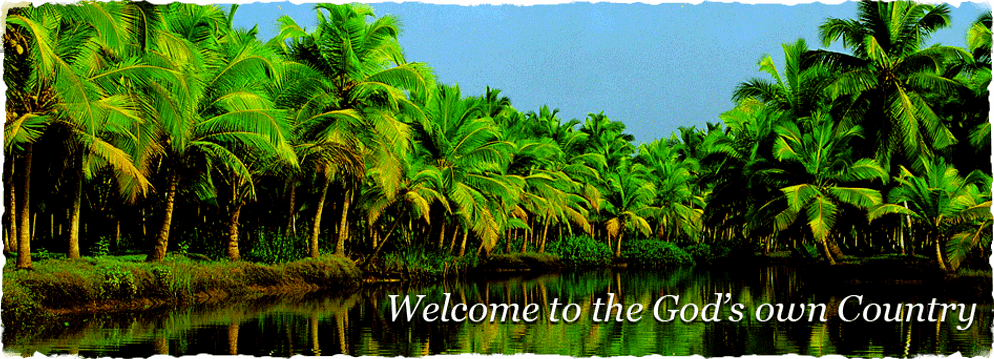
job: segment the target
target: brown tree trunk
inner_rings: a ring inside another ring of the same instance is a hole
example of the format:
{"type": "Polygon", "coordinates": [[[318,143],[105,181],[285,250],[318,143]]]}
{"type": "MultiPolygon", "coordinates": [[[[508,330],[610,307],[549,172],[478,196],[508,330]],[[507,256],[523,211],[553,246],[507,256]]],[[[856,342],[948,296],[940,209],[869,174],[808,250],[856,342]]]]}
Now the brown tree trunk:
{"type": "Polygon", "coordinates": [[[616,243],[616,248],[615,255],[616,259],[621,257],[621,244],[624,232],[622,231],[621,231],[618,236],[616,243]]]}
{"type": "Polygon", "coordinates": [[[464,256],[468,237],[469,229],[464,227],[462,240],[461,242],[458,256],[460,257],[464,256]]]}
{"type": "Polygon", "coordinates": [[[327,194],[328,188],[330,184],[327,174],[323,174],[321,177],[322,184],[312,228],[310,239],[310,257],[316,258],[320,255],[319,251],[318,240],[320,232],[320,227],[323,210],[327,194]]]}
{"type": "Polygon", "coordinates": [[[837,243],[833,238],[830,237],[826,239],[826,240],[828,244],[828,247],[831,251],[834,257],[840,259],[844,259],[845,257],[837,243]]]}
{"type": "Polygon", "coordinates": [[[120,240],[121,236],[120,225],[120,219],[119,219],[115,217],[115,224],[114,245],[114,250],[119,252],[120,248],[120,240]]]}
{"type": "Polygon", "coordinates": [[[73,202],[70,217],[69,241],[68,258],[72,259],[76,259],[80,257],[79,238],[80,215],[82,184],[82,174],[76,180],[74,184],[73,202]]]}
{"type": "MultiPolygon", "coordinates": [[[[9,206],[5,214],[7,218],[7,239],[6,237],[4,252],[7,253],[14,253],[17,249],[17,235],[18,231],[17,216],[16,193],[13,176],[13,172],[11,169],[10,178],[8,182],[8,204],[9,206]]],[[[12,158],[10,161],[14,162],[12,158]]]]}
{"type": "Polygon", "coordinates": [[[228,349],[228,355],[238,355],[238,348],[239,324],[236,322],[230,322],[227,329],[228,349]]]}
{"type": "Polygon", "coordinates": [[[32,267],[30,252],[30,235],[29,231],[30,225],[30,176],[32,164],[32,144],[25,145],[23,182],[21,186],[22,194],[20,197],[21,202],[20,209],[20,215],[18,227],[18,233],[19,237],[18,242],[18,247],[17,268],[22,269],[31,269],[32,267]]]}
{"type": "Polygon", "coordinates": [[[448,253],[451,254],[453,253],[455,248],[455,244],[458,238],[459,231],[461,226],[460,227],[458,223],[454,226],[453,231],[453,236],[451,240],[449,242],[448,253]]]}
{"type": "Polygon", "coordinates": [[[822,238],[821,241],[824,253],[830,265],[836,265],[836,262],[833,257],[830,249],[829,248],[828,241],[826,238],[822,238]]]}
{"type": "MultiPolygon", "coordinates": [[[[378,254],[383,246],[391,236],[393,232],[396,228],[399,222],[400,221],[394,221],[394,223],[388,231],[382,240],[380,240],[378,244],[375,244],[375,248],[373,253],[365,260],[362,267],[366,268],[378,254]]],[[[374,237],[375,239],[375,232],[374,237]]]]}
{"type": "Polygon", "coordinates": [[[441,218],[439,224],[439,232],[438,247],[439,251],[444,250],[444,237],[446,229],[444,223],[444,218],[441,218]]]}
{"type": "Polygon", "coordinates": [[[289,190],[289,205],[288,212],[287,227],[285,233],[285,237],[296,236],[295,220],[296,216],[295,209],[296,211],[296,185],[291,183],[289,190]]]}
{"type": "Polygon", "coordinates": [[[942,255],[941,245],[941,241],[939,237],[936,237],[934,241],[935,243],[935,251],[936,257],[939,267],[943,272],[947,272],[948,268],[946,265],[942,255]]]}
{"type": "Polygon", "coordinates": [[[524,254],[527,250],[527,246],[528,236],[529,232],[533,232],[534,231],[532,227],[534,227],[532,225],[528,225],[528,229],[527,230],[522,237],[522,245],[519,252],[524,254]]]}
{"type": "Polygon", "coordinates": [[[162,262],[166,254],[168,246],[169,235],[171,227],[171,222],[175,204],[175,200],[179,178],[177,174],[173,173],[169,175],[168,185],[166,193],[166,205],[164,209],[164,216],[162,225],[156,237],[154,247],[152,252],[146,260],[150,262],[162,262]]]}
{"type": "Polygon", "coordinates": [[[512,249],[511,239],[515,237],[516,237],[517,232],[520,230],[514,228],[513,232],[515,235],[511,235],[509,232],[506,236],[506,245],[505,254],[510,254],[512,249]]]}
{"type": "Polygon", "coordinates": [[[342,257],[346,257],[344,244],[348,239],[349,234],[348,217],[348,213],[352,197],[352,190],[348,189],[345,193],[339,230],[339,236],[336,244],[335,255],[342,257]]]}
{"type": "Polygon", "coordinates": [[[229,214],[228,223],[227,255],[229,260],[236,261],[240,259],[239,245],[238,240],[239,221],[240,211],[243,204],[241,200],[236,200],[229,214]]]}
{"type": "Polygon", "coordinates": [[[551,220],[548,218],[546,218],[546,222],[544,226],[543,233],[541,241],[539,245],[539,253],[544,253],[546,243],[547,239],[548,231],[551,220]]]}

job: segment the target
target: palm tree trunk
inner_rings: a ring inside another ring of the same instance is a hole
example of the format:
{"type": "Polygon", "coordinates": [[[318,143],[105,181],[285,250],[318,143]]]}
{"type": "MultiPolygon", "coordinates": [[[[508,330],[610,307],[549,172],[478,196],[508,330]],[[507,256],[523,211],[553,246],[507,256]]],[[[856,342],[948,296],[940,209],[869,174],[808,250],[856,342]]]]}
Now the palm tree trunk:
{"type": "Polygon", "coordinates": [[[162,262],[167,252],[169,235],[174,208],[177,189],[179,178],[177,174],[173,173],[169,175],[168,185],[166,193],[166,205],[164,211],[165,212],[162,226],[156,237],[155,244],[152,252],[146,261],[162,262]]]}
{"type": "Polygon", "coordinates": [[[829,248],[828,242],[826,238],[822,238],[821,241],[824,253],[830,265],[836,265],[836,261],[835,261],[829,248]]]}
{"type": "Polygon", "coordinates": [[[285,231],[285,237],[296,236],[295,220],[296,216],[295,209],[296,211],[296,184],[291,183],[289,187],[289,205],[288,212],[287,227],[285,231]]]}
{"type": "Polygon", "coordinates": [[[444,218],[442,218],[439,222],[439,232],[438,247],[439,251],[445,250],[444,249],[444,237],[446,229],[445,226],[444,222],[444,218]]]}
{"type": "Polygon", "coordinates": [[[239,327],[239,323],[233,321],[228,324],[227,332],[228,346],[228,355],[238,355],[238,345],[239,327]]]}
{"type": "Polygon", "coordinates": [[[842,252],[835,239],[830,237],[826,239],[828,246],[832,253],[834,257],[840,259],[844,259],[845,255],[842,252]]]}
{"type": "MultiPolygon", "coordinates": [[[[7,235],[4,250],[5,253],[11,253],[15,251],[17,246],[17,232],[18,234],[16,203],[16,192],[14,183],[12,165],[9,174],[10,178],[7,183],[8,187],[8,204],[9,206],[5,214],[7,218],[7,235]]],[[[11,158],[10,162],[14,162],[11,158]]]]}
{"type": "Polygon", "coordinates": [[[527,249],[527,244],[529,232],[533,231],[531,225],[529,225],[525,233],[521,236],[522,238],[522,245],[520,249],[520,253],[525,253],[527,249]]]}
{"type": "Polygon", "coordinates": [[[539,248],[538,252],[540,253],[544,253],[548,232],[549,226],[551,222],[550,218],[546,217],[546,222],[544,226],[543,233],[540,244],[539,243],[539,248]]]}
{"type": "MultiPolygon", "coordinates": [[[[362,267],[366,268],[378,254],[383,246],[391,236],[393,232],[396,228],[399,222],[400,221],[394,221],[394,223],[388,231],[382,240],[381,240],[375,246],[374,252],[365,260],[362,267]]],[[[374,237],[375,239],[375,232],[374,237]]]]}
{"type": "Polygon", "coordinates": [[[941,244],[942,240],[937,236],[934,241],[935,243],[934,248],[935,246],[935,251],[936,257],[939,267],[943,272],[947,272],[948,268],[945,263],[942,255],[941,244]]]}
{"type": "Polygon", "coordinates": [[[462,240],[461,242],[458,256],[460,257],[464,256],[468,237],[469,229],[464,227],[463,231],[463,235],[462,240]]]}
{"type": "Polygon", "coordinates": [[[620,259],[621,255],[621,244],[624,232],[622,231],[620,232],[618,236],[616,246],[615,257],[620,259]]]}
{"type": "Polygon", "coordinates": [[[30,221],[30,176],[32,164],[32,144],[25,145],[24,162],[24,167],[23,182],[21,186],[22,195],[20,197],[21,202],[18,235],[19,235],[18,244],[17,268],[22,269],[32,269],[30,250],[30,235],[29,231],[30,221]]]}
{"type": "Polygon", "coordinates": [[[316,210],[314,219],[309,243],[310,251],[310,257],[316,258],[320,255],[319,251],[318,240],[320,232],[320,227],[323,210],[330,182],[325,173],[320,176],[322,182],[321,185],[321,189],[316,210]]]}
{"type": "Polygon", "coordinates": [[[460,227],[458,223],[454,226],[453,235],[453,236],[450,242],[449,240],[448,254],[452,254],[455,248],[455,244],[457,240],[459,232],[460,227]]]}
{"type": "Polygon", "coordinates": [[[239,221],[240,211],[242,207],[242,200],[236,200],[229,214],[228,223],[227,255],[229,260],[236,261],[240,259],[239,245],[238,242],[239,221]]]}
{"type": "Polygon", "coordinates": [[[70,217],[69,243],[68,256],[71,259],[80,258],[79,239],[80,214],[82,185],[82,174],[78,177],[74,184],[73,202],[70,217]]]}
{"type": "MultiPolygon", "coordinates": [[[[505,254],[510,254],[512,245],[511,242],[512,238],[517,236],[509,234],[506,237],[506,243],[505,254]]],[[[513,233],[516,234],[519,230],[514,228],[513,233]]]]}
{"type": "Polygon", "coordinates": [[[114,221],[115,222],[115,226],[114,241],[113,240],[114,246],[114,250],[116,251],[120,251],[120,240],[121,236],[120,225],[120,219],[116,218],[116,215],[114,221]]]}
{"type": "Polygon", "coordinates": [[[350,189],[346,191],[344,198],[338,239],[336,244],[335,255],[342,257],[346,257],[345,253],[344,244],[347,239],[348,241],[349,232],[349,228],[347,220],[350,204],[352,197],[352,190],[350,189]]]}

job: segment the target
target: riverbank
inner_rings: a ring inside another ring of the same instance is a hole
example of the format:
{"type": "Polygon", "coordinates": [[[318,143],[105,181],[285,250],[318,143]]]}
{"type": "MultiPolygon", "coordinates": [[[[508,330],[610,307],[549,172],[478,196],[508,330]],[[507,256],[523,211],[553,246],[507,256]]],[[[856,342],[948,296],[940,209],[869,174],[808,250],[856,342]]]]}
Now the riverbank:
{"type": "Polygon", "coordinates": [[[611,267],[635,269],[694,266],[745,273],[771,266],[793,267],[816,291],[853,291],[898,290],[909,286],[919,288],[921,292],[954,294],[971,298],[989,298],[992,284],[991,270],[974,270],[946,273],[936,270],[933,262],[924,257],[891,255],[871,257],[850,257],[834,266],[810,261],[785,253],[732,252],[727,249],[702,244],[681,248],[670,243],[655,241],[633,241],[623,247],[622,256],[616,259],[604,244],[575,241],[570,243],[555,243],[548,248],[550,253],[523,253],[497,254],[484,258],[468,255],[461,258],[449,256],[428,257],[412,251],[396,258],[388,256],[361,269],[348,259],[328,255],[318,258],[271,265],[248,262],[211,261],[206,258],[171,255],[162,263],[144,263],[144,256],[106,256],[78,259],[49,259],[36,262],[34,271],[20,271],[5,267],[3,279],[3,322],[7,328],[18,327],[17,323],[38,323],[43,319],[83,313],[151,311],[189,305],[212,305],[270,297],[297,296],[329,290],[352,290],[364,284],[383,283],[390,285],[426,284],[449,279],[473,280],[611,267]]]}
{"type": "Polygon", "coordinates": [[[52,259],[35,262],[34,270],[27,271],[4,268],[2,305],[4,326],[11,329],[13,323],[35,323],[47,318],[76,313],[144,311],[176,306],[214,304],[234,299],[252,299],[270,296],[297,295],[331,289],[348,290],[360,286],[361,272],[349,259],[332,256],[325,256],[282,264],[268,265],[242,261],[237,262],[196,260],[181,255],[167,257],[162,263],[144,263],[144,256],[106,256],[76,259],[52,259]]]}

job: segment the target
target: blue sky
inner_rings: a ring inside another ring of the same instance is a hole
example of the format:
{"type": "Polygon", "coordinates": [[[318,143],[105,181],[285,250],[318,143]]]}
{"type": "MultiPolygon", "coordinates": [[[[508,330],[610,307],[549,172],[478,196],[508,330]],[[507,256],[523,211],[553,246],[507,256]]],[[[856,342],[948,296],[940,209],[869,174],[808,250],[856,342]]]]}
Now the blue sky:
{"type": "MultiPolygon", "coordinates": [[[[519,111],[536,111],[543,105],[559,109],[562,119],[584,119],[588,113],[604,112],[611,120],[622,120],[639,143],[667,137],[680,126],[703,126],[707,121],[718,122],[718,115],[732,107],[731,96],[736,84],[754,77],[763,77],[756,64],[764,54],[771,54],[779,67],[783,62],[781,44],[804,38],[810,48],[822,48],[816,29],[827,17],[852,18],[856,15],[856,3],[837,4],[755,5],[719,3],[685,4],[675,3],[655,5],[606,3],[577,3],[532,6],[500,5],[463,6],[416,3],[372,3],[376,15],[395,15],[403,25],[400,39],[407,61],[429,63],[440,82],[459,85],[464,95],[481,95],[487,86],[500,89],[519,111]]],[[[235,26],[249,28],[258,23],[262,40],[270,38],[277,32],[276,18],[287,14],[309,30],[317,21],[312,5],[285,3],[242,4],[235,16],[235,26]]],[[[937,32],[931,42],[964,47],[967,28],[990,4],[965,2],[951,11],[952,27],[937,32]]],[[[837,44],[830,49],[842,51],[837,44]]]]}

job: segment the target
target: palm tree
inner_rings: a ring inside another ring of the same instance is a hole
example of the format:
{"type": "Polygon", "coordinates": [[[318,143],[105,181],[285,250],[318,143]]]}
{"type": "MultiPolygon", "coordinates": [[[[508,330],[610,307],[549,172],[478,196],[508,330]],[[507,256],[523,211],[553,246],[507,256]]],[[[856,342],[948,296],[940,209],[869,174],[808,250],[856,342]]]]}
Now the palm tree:
{"type": "Polygon", "coordinates": [[[836,221],[841,212],[840,206],[846,205],[861,209],[867,209],[881,203],[881,195],[876,189],[844,186],[879,179],[887,179],[886,173],[875,160],[863,158],[853,161],[849,141],[862,134],[860,126],[838,131],[831,119],[818,112],[804,131],[795,122],[786,122],[775,128],[779,136],[773,148],[776,157],[779,161],[799,163],[803,168],[804,177],[800,183],[780,188],[787,201],[787,208],[775,217],[777,229],[782,231],[792,225],[800,213],[804,212],[807,222],[816,241],[821,244],[826,258],[832,266],[836,263],[829,248],[828,238],[836,228],[836,221]]]}
{"type": "Polygon", "coordinates": [[[168,32],[160,34],[157,51],[177,71],[183,73],[183,80],[172,84],[150,83],[148,87],[149,103],[162,139],[162,173],[166,178],[164,217],[162,225],[155,238],[155,244],[148,261],[160,261],[165,257],[177,191],[181,181],[201,178],[212,169],[224,170],[234,181],[234,186],[252,186],[252,171],[248,166],[250,150],[270,153],[283,160],[296,161],[293,152],[286,140],[286,125],[261,86],[269,77],[271,70],[271,56],[253,36],[230,30],[230,18],[217,8],[176,3],[171,4],[167,24],[168,32]]]}
{"type": "MultiPolygon", "coordinates": [[[[703,199],[694,193],[694,183],[697,177],[692,174],[697,171],[697,162],[693,159],[679,159],[679,154],[683,149],[684,145],[679,143],[668,144],[655,140],[647,144],[640,145],[636,161],[642,163],[648,168],[655,183],[657,199],[659,210],[657,217],[658,224],[656,232],[659,237],[669,240],[681,235],[695,239],[702,230],[700,221],[703,210],[703,199]]],[[[672,141],[677,142],[674,134],[672,141]]]]}
{"type": "Polygon", "coordinates": [[[127,89],[128,84],[147,78],[172,78],[171,72],[156,66],[142,64],[126,46],[132,38],[130,29],[139,26],[128,12],[143,11],[140,6],[122,3],[93,3],[73,8],[49,6],[21,9],[12,14],[8,23],[9,36],[5,34],[5,44],[19,50],[9,62],[10,70],[21,71],[17,84],[34,88],[14,87],[11,98],[20,104],[9,109],[5,129],[5,148],[10,149],[15,145],[23,149],[25,160],[21,214],[21,243],[23,255],[19,267],[30,267],[30,247],[26,240],[29,205],[29,185],[31,154],[31,143],[39,137],[46,126],[58,126],[68,130],[71,150],[70,168],[76,172],[72,176],[76,177],[70,219],[69,258],[79,258],[79,219],[82,183],[100,167],[111,167],[120,179],[121,190],[134,196],[147,190],[149,186],[144,173],[133,163],[130,155],[119,147],[125,141],[135,139],[132,124],[143,122],[138,113],[136,99],[127,89]],[[107,62],[117,63],[108,67],[107,62]]]}
{"type": "Polygon", "coordinates": [[[968,32],[967,43],[972,55],[972,65],[967,62],[968,76],[964,81],[973,94],[967,98],[973,106],[965,106],[976,109],[980,123],[976,125],[969,134],[970,144],[976,149],[981,150],[982,154],[990,154],[990,131],[989,112],[990,104],[988,87],[991,81],[991,48],[992,35],[991,31],[992,17],[991,12],[985,12],[972,25],[968,32]]]}
{"type": "Polygon", "coordinates": [[[958,170],[941,159],[933,162],[923,158],[920,166],[924,170],[917,175],[902,166],[900,176],[896,180],[898,185],[888,193],[888,203],[880,204],[871,209],[867,217],[872,221],[888,214],[898,214],[910,216],[916,229],[933,242],[938,266],[943,271],[955,269],[966,252],[977,243],[977,234],[980,230],[977,220],[991,221],[989,186],[991,178],[978,171],[971,172],[965,179],[960,175],[958,170]],[[947,266],[942,255],[942,247],[945,242],[952,266],[947,266]],[[985,184],[985,191],[981,192],[976,184],[985,184]],[[907,207],[896,204],[906,201],[907,207]]]}
{"type": "MultiPolygon", "coordinates": [[[[403,165],[405,174],[401,184],[394,193],[386,193],[389,189],[381,187],[369,187],[363,194],[368,223],[374,236],[379,241],[374,243],[374,251],[365,260],[363,265],[367,267],[377,255],[396,229],[404,222],[410,225],[406,228],[400,227],[401,232],[409,233],[414,232],[414,220],[423,220],[427,226],[431,225],[431,208],[436,202],[444,207],[447,213],[451,212],[448,202],[440,191],[442,184],[442,172],[436,167],[409,154],[404,159],[403,165]],[[376,226],[389,214],[393,214],[392,223],[380,239],[376,226]]],[[[372,170],[370,175],[380,175],[372,170]]],[[[436,221],[442,220],[436,217],[436,221]]]]}
{"type": "MultiPolygon", "coordinates": [[[[338,5],[318,4],[318,26],[309,34],[288,17],[281,18],[281,34],[270,43],[280,47],[285,39],[293,40],[287,50],[289,59],[311,67],[324,77],[320,92],[314,94],[302,107],[295,122],[301,137],[300,143],[308,143],[312,146],[324,146],[329,143],[341,153],[350,152],[354,154],[346,157],[362,157],[366,166],[390,166],[394,169],[381,172],[388,175],[373,177],[387,187],[396,187],[401,182],[398,156],[407,151],[410,130],[405,120],[423,121],[424,115],[407,97],[404,90],[423,95],[431,80],[427,69],[416,63],[406,63],[397,40],[399,29],[396,19],[390,16],[376,17],[370,7],[358,4],[338,5]]],[[[365,167],[361,173],[354,173],[348,178],[339,176],[345,186],[335,254],[345,256],[344,244],[349,235],[348,217],[349,209],[359,183],[364,177],[365,167]]],[[[318,186],[322,188],[317,213],[320,217],[329,181],[338,175],[339,166],[345,164],[326,162],[315,166],[318,170],[318,186]]],[[[320,218],[316,217],[312,237],[312,256],[316,256],[315,238],[319,232],[320,218]]],[[[329,159],[342,156],[324,156],[329,159]]]]}
{"type": "Polygon", "coordinates": [[[658,216],[659,208],[655,206],[656,192],[656,187],[650,179],[651,175],[647,167],[629,160],[623,160],[620,165],[613,170],[604,174],[607,186],[604,205],[602,209],[607,219],[604,223],[609,239],[608,245],[610,246],[612,237],[615,241],[615,257],[621,257],[621,243],[626,233],[635,232],[647,236],[653,231],[648,221],[658,216]]]}
{"type": "Polygon", "coordinates": [[[785,111],[794,119],[808,116],[822,104],[831,101],[825,90],[835,79],[833,72],[826,66],[817,63],[807,64],[803,61],[809,50],[804,39],[798,39],[794,44],[782,44],[785,60],[785,67],[782,74],[773,62],[771,55],[765,55],[758,63],[760,71],[768,73],[774,81],[756,78],[738,85],[733,95],[733,100],[737,103],[750,98],[755,98],[767,106],[780,111],[785,111]]]}
{"type": "MultiPolygon", "coordinates": [[[[441,85],[429,98],[427,103],[423,106],[427,119],[417,135],[420,145],[416,147],[424,161],[435,164],[442,174],[442,191],[456,216],[450,251],[454,248],[455,239],[461,228],[463,236],[459,251],[460,256],[464,254],[468,235],[472,232],[481,242],[481,249],[489,252],[495,245],[507,220],[508,209],[513,208],[512,202],[519,198],[517,194],[520,189],[503,175],[511,156],[512,144],[502,139],[502,135],[493,120],[482,113],[479,98],[462,98],[459,88],[441,85]]],[[[439,220],[440,230],[439,246],[443,245],[446,228],[443,222],[439,220]]]]}
{"type": "Polygon", "coordinates": [[[833,96],[850,96],[852,101],[840,119],[843,130],[860,124],[865,130],[868,143],[863,148],[864,153],[871,153],[884,168],[890,168],[895,152],[901,159],[900,163],[911,164],[921,155],[931,156],[934,151],[954,144],[957,140],[944,125],[926,98],[931,93],[950,93],[959,88],[959,83],[943,76],[947,63],[956,62],[969,55],[962,49],[946,46],[923,47],[933,32],[949,25],[949,8],[947,4],[933,5],[907,1],[880,2],[864,1],[859,3],[857,20],[829,18],[819,29],[824,46],[841,39],[843,46],[853,54],[847,54],[821,50],[811,52],[813,59],[837,68],[841,73],[831,88],[833,96]]]}

